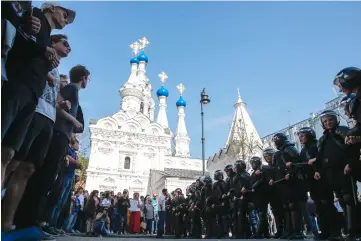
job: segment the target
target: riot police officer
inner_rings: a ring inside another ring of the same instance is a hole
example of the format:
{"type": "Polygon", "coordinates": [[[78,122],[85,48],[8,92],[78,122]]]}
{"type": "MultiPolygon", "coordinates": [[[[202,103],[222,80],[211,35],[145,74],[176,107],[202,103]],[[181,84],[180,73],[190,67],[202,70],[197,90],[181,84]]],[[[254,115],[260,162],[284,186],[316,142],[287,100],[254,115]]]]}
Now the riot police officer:
{"type": "Polygon", "coordinates": [[[353,67],[348,67],[343,69],[334,77],[333,84],[339,87],[340,91],[347,95],[351,94],[352,93],[356,94],[358,99],[360,99],[361,95],[360,91],[361,83],[361,71],[359,68],[353,67]]]}
{"type": "Polygon", "coordinates": [[[233,178],[234,191],[235,201],[234,207],[236,213],[232,225],[232,237],[237,238],[245,238],[249,237],[250,228],[249,223],[247,219],[248,202],[249,202],[247,195],[247,191],[251,190],[250,183],[250,176],[246,169],[246,163],[242,160],[238,160],[234,165],[235,172],[236,174],[233,178]]]}
{"type": "Polygon", "coordinates": [[[183,194],[182,195],[182,190],[179,188],[178,188],[174,191],[175,195],[174,199],[175,209],[175,234],[176,238],[180,238],[183,234],[185,238],[186,236],[186,230],[187,224],[186,226],[185,219],[186,211],[187,211],[185,207],[186,201],[183,194]]]}
{"type": "Polygon", "coordinates": [[[214,208],[215,202],[214,204],[215,199],[211,197],[213,197],[212,183],[212,179],[208,176],[202,176],[200,180],[203,184],[203,186],[201,191],[202,207],[202,211],[203,209],[202,215],[206,231],[206,237],[213,238],[215,238],[212,228],[215,225],[212,225],[215,211],[214,212],[214,208]]]}
{"type": "MultiPolygon", "coordinates": [[[[313,227],[308,210],[307,205],[307,200],[308,198],[306,192],[308,191],[310,192],[310,196],[315,203],[318,210],[320,210],[320,199],[318,193],[319,188],[313,177],[314,175],[314,169],[312,166],[315,161],[318,154],[317,140],[315,131],[309,127],[304,127],[299,130],[297,134],[299,138],[300,143],[302,144],[302,148],[300,154],[302,164],[306,164],[300,167],[304,173],[306,184],[306,186],[302,185],[302,188],[298,191],[300,191],[300,195],[305,195],[304,199],[300,203],[304,219],[307,224],[309,230],[311,230],[316,238],[319,236],[318,231],[313,227]]],[[[321,221],[323,215],[319,213],[318,221],[321,221]]],[[[319,222],[319,226],[322,227],[322,222],[319,222]]]]}
{"type": "Polygon", "coordinates": [[[202,227],[201,222],[201,211],[199,207],[201,200],[201,196],[199,191],[197,191],[197,183],[192,183],[192,184],[189,189],[190,195],[189,199],[190,199],[189,215],[190,221],[190,225],[189,229],[190,237],[198,239],[199,238],[201,238],[202,227]]]}
{"type": "Polygon", "coordinates": [[[259,217],[259,223],[256,227],[256,231],[252,230],[255,234],[255,238],[268,238],[270,237],[269,233],[267,213],[270,193],[269,192],[269,187],[267,182],[266,184],[264,175],[257,175],[257,171],[260,171],[262,167],[262,161],[260,157],[255,156],[250,159],[250,163],[254,172],[251,175],[251,188],[253,191],[253,201],[259,217]]]}
{"type": "MultiPolygon", "coordinates": [[[[275,219],[277,229],[277,233],[273,236],[276,238],[283,237],[284,229],[284,212],[282,202],[282,196],[281,189],[280,185],[272,185],[268,187],[268,191],[269,195],[265,194],[268,198],[271,205],[271,209],[275,219]]],[[[272,148],[267,148],[263,150],[263,156],[268,165],[263,165],[260,171],[255,171],[255,175],[262,175],[266,183],[273,183],[273,180],[276,180],[275,176],[277,169],[276,162],[273,162],[276,151],[272,148]]]]}
{"type": "Polygon", "coordinates": [[[285,231],[284,236],[289,235],[288,238],[293,239],[303,239],[302,228],[301,208],[300,207],[299,202],[301,199],[299,190],[302,189],[303,183],[302,176],[298,170],[295,171],[295,167],[292,165],[300,162],[300,157],[298,152],[294,146],[294,144],[290,143],[286,136],[282,133],[278,133],[273,136],[272,140],[278,151],[275,155],[275,160],[279,169],[277,172],[279,177],[284,180],[281,186],[282,191],[283,205],[285,217],[285,231]]]}
{"type": "Polygon", "coordinates": [[[359,149],[352,145],[346,145],[345,140],[350,128],[339,125],[339,117],[337,113],[333,111],[328,110],[321,113],[320,118],[321,124],[325,131],[323,135],[319,140],[319,155],[317,156],[315,164],[316,170],[314,178],[319,181],[322,186],[321,200],[327,207],[326,217],[322,220],[329,220],[329,223],[324,222],[325,228],[325,236],[329,236],[330,239],[338,239],[341,235],[341,225],[334,221],[337,214],[335,208],[330,206],[332,206],[334,192],[347,216],[347,232],[351,238],[355,235],[356,229],[355,216],[357,203],[358,205],[356,194],[356,184],[354,179],[351,174],[352,168],[350,165],[353,161],[359,158],[359,149]]]}
{"type": "Polygon", "coordinates": [[[232,188],[234,188],[233,182],[233,178],[235,175],[235,171],[234,173],[233,165],[231,164],[229,164],[225,166],[224,171],[226,173],[227,177],[225,183],[226,181],[227,187],[227,191],[228,191],[232,188]]]}
{"type": "Polygon", "coordinates": [[[226,200],[227,198],[227,192],[228,192],[226,183],[224,180],[223,171],[219,170],[216,170],[214,174],[214,179],[215,181],[213,185],[213,193],[216,198],[216,203],[215,205],[219,207],[217,210],[218,211],[217,215],[218,223],[220,227],[220,233],[217,237],[229,237],[228,233],[229,231],[229,216],[228,212],[229,208],[227,204],[228,204],[226,200]]]}

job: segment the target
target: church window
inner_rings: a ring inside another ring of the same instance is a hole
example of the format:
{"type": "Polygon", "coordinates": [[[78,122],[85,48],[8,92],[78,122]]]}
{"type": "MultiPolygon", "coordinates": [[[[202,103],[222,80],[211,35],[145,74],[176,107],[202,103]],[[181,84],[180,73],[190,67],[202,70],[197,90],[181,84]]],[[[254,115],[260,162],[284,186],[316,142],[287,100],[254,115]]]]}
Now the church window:
{"type": "Polygon", "coordinates": [[[130,169],[130,157],[125,157],[124,168],[125,169],[130,169]]]}

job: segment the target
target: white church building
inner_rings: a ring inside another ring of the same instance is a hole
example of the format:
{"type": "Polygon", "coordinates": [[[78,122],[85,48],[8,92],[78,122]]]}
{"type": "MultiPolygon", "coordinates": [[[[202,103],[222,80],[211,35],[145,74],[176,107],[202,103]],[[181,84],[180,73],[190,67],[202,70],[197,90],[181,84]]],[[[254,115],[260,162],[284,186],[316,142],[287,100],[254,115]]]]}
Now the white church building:
{"type": "Polygon", "coordinates": [[[132,194],[138,191],[141,195],[159,193],[164,187],[170,191],[181,187],[184,193],[186,188],[202,174],[202,160],[190,158],[190,138],[187,133],[185,117],[186,103],[183,97],[184,86],[180,83],[177,87],[180,93],[180,97],[176,103],[178,110],[178,123],[175,134],[169,129],[167,115],[167,99],[169,92],[164,86],[167,76],[163,71],[159,76],[162,84],[156,93],[158,97],[158,111],[157,116],[155,120],[156,103],[152,96],[152,87],[146,75],[146,70],[148,58],[143,49],[150,43],[145,37],[131,45],[134,56],[130,61],[131,68],[129,78],[120,88],[121,108],[111,116],[96,120],[90,120],[90,150],[89,163],[87,171],[86,190],[92,190],[122,192],[125,188],[132,194]]]}

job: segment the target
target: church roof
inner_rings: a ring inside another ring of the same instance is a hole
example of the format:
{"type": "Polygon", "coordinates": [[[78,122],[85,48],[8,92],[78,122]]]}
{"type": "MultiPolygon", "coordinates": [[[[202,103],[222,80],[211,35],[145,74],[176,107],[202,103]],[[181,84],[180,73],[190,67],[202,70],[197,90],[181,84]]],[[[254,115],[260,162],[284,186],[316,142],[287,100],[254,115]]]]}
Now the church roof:
{"type": "MultiPolygon", "coordinates": [[[[202,176],[202,171],[191,170],[185,169],[167,168],[165,168],[164,171],[158,171],[161,173],[165,176],[168,177],[172,177],[189,178],[196,179],[202,176]]],[[[206,175],[209,175],[209,173],[206,173],[206,175]]],[[[154,170],[152,171],[156,171],[158,170],[154,170]]]]}
{"type": "Polygon", "coordinates": [[[235,111],[234,116],[232,122],[232,124],[227,141],[225,147],[226,148],[228,152],[229,147],[235,142],[240,141],[240,139],[242,139],[258,143],[259,143],[261,146],[262,142],[252,121],[245,107],[246,107],[245,103],[242,101],[238,88],[238,99],[236,104],[235,105],[235,111]]]}

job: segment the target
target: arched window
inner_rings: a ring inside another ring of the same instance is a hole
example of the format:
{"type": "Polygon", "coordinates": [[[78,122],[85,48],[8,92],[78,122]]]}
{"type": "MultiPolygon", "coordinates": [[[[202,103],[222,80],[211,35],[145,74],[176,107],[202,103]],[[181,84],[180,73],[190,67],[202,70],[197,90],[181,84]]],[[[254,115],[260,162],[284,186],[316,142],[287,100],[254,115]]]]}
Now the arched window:
{"type": "Polygon", "coordinates": [[[130,169],[130,161],[131,161],[130,157],[125,157],[124,168],[125,169],[130,169]]]}

